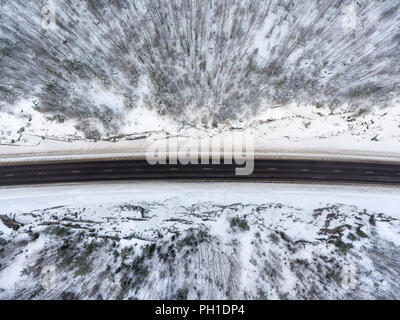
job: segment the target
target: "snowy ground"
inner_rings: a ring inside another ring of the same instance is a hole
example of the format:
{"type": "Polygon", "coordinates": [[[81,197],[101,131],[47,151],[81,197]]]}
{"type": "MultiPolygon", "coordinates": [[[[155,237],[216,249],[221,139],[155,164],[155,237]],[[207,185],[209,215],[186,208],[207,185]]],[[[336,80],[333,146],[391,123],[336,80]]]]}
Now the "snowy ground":
{"type": "Polygon", "coordinates": [[[305,107],[298,106],[290,109],[284,107],[268,108],[256,118],[245,121],[232,122],[220,128],[208,129],[178,126],[159,116],[143,109],[143,122],[141,126],[127,131],[119,136],[110,136],[96,142],[85,140],[73,127],[73,121],[65,123],[61,126],[48,121],[38,113],[30,109],[24,109],[25,118],[18,123],[12,117],[0,112],[0,122],[1,132],[10,134],[2,137],[0,148],[0,162],[31,161],[36,160],[98,158],[143,157],[149,146],[156,141],[179,139],[179,146],[191,141],[229,136],[233,133],[253,138],[257,157],[286,157],[336,158],[379,159],[393,161],[400,161],[400,104],[392,107],[359,116],[347,108],[340,108],[334,111],[313,106],[305,107]]]}
{"type": "Polygon", "coordinates": [[[400,275],[400,206],[399,189],[394,187],[335,186],[250,183],[148,183],[133,183],[78,184],[0,189],[0,298],[35,299],[39,298],[88,299],[142,298],[259,299],[318,299],[327,298],[350,299],[400,299],[399,279],[400,275]]]}

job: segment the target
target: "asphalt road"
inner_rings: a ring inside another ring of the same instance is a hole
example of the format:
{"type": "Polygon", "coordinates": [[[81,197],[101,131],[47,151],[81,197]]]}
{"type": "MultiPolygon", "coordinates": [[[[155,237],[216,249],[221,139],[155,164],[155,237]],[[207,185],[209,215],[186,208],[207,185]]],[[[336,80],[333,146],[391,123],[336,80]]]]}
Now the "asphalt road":
{"type": "Polygon", "coordinates": [[[0,185],[14,185],[48,183],[118,180],[144,180],[148,179],[155,180],[168,179],[227,180],[237,180],[300,181],[366,183],[391,184],[400,184],[400,164],[393,164],[357,162],[289,160],[256,160],[253,174],[248,176],[235,176],[236,165],[232,164],[208,165],[150,165],[144,160],[125,160],[123,161],[102,161],[36,164],[8,166],[0,166],[0,185]]]}

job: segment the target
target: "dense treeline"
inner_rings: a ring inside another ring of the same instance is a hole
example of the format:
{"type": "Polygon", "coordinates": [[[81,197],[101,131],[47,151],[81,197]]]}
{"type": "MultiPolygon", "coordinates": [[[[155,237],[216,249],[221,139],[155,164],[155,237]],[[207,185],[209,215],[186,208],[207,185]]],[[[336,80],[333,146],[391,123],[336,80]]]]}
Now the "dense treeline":
{"type": "Polygon", "coordinates": [[[36,109],[60,121],[71,118],[78,119],[84,128],[85,121],[92,118],[100,120],[109,132],[117,132],[126,108],[134,108],[138,102],[181,121],[214,126],[227,119],[244,118],[257,112],[261,106],[285,105],[292,102],[325,105],[333,108],[346,102],[356,109],[368,110],[373,106],[383,106],[398,98],[400,67],[400,5],[397,0],[351,1],[342,0],[332,1],[310,0],[306,1],[274,0],[122,0],[50,1],[56,12],[56,29],[42,28],[43,8],[48,1],[2,0],[0,4],[0,108],[10,108],[20,97],[35,97],[36,109]],[[124,97],[124,108],[98,103],[87,93],[94,81],[106,90],[112,90],[124,97]]]}

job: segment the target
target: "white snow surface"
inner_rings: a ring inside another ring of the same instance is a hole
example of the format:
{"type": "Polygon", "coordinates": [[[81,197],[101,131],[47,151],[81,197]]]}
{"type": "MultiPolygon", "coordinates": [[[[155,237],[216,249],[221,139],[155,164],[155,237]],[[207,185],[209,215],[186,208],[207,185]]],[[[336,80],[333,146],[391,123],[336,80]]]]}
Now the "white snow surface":
{"type": "Polygon", "coordinates": [[[61,160],[117,158],[144,158],[149,146],[158,141],[169,141],[178,140],[178,146],[209,139],[228,137],[234,134],[252,138],[255,148],[255,156],[261,158],[281,157],[298,158],[377,160],[396,162],[400,162],[400,105],[389,108],[365,115],[357,116],[345,107],[333,112],[327,109],[322,109],[310,106],[304,107],[299,106],[289,109],[282,107],[266,109],[262,115],[247,121],[233,122],[222,128],[208,129],[180,126],[144,108],[142,111],[134,110],[140,113],[141,121],[124,129],[122,135],[109,137],[96,142],[86,140],[78,135],[73,126],[73,121],[67,121],[62,125],[45,121],[42,115],[29,108],[24,109],[24,116],[34,120],[28,125],[21,123],[17,125],[10,115],[0,113],[0,125],[3,133],[10,134],[0,147],[0,163],[4,163],[61,160]],[[21,128],[25,128],[22,133],[15,133],[21,128]],[[8,143],[12,136],[14,143],[8,143]]]}

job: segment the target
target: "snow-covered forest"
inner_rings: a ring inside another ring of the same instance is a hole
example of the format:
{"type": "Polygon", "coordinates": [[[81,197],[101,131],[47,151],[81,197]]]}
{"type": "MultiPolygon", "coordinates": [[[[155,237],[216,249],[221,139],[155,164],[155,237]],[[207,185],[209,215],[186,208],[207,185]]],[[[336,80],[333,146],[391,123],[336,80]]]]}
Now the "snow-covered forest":
{"type": "Polygon", "coordinates": [[[400,243],[399,197],[397,189],[387,188],[343,186],[255,184],[181,184],[152,182],[129,184],[91,184],[71,186],[29,187],[22,189],[24,202],[14,188],[2,191],[0,198],[0,299],[400,299],[400,256],[398,250],[400,243]]]}
{"type": "Polygon", "coordinates": [[[189,123],[194,126],[215,127],[231,119],[249,119],[263,110],[277,106],[312,105],[334,109],[345,104],[360,114],[391,105],[399,97],[400,53],[400,3],[396,0],[346,0],[324,1],[316,0],[300,1],[278,0],[131,0],[88,0],[84,1],[62,0],[0,0],[0,111],[17,117],[22,112],[17,107],[19,99],[30,99],[35,111],[41,113],[50,121],[61,124],[68,120],[75,120],[77,129],[84,132],[88,138],[100,136],[96,126],[101,126],[106,134],[117,134],[127,120],[126,113],[134,113],[136,108],[146,108],[180,123],[189,123]],[[53,8],[56,24],[45,27],[53,8]]]}

